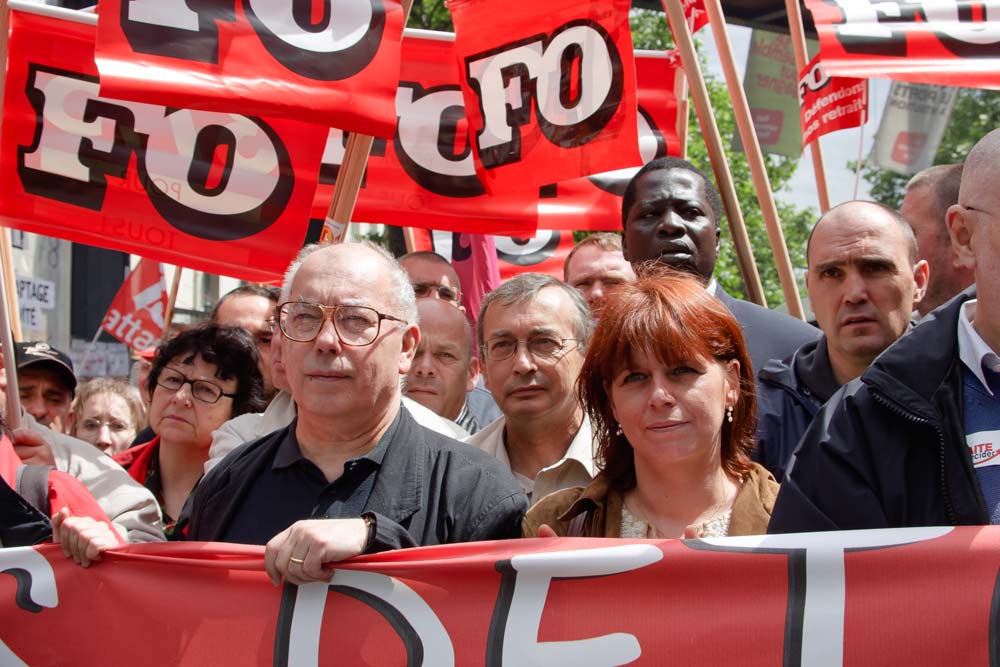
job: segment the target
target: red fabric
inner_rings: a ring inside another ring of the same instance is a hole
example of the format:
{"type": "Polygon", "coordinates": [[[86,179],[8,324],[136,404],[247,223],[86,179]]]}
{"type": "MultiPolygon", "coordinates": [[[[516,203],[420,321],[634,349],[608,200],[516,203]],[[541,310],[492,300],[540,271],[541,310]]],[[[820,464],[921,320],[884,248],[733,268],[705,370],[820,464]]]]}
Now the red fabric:
{"type": "Polygon", "coordinates": [[[869,0],[848,3],[823,0],[806,0],[806,5],[812,14],[819,38],[823,65],[829,75],[853,77],[880,77],[912,82],[981,88],[1000,88],[1000,23],[995,15],[995,7],[973,0],[943,0],[933,3],[906,3],[895,0],[880,2],[869,0]]]}
{"type": "Polygon", "coordinates": [[[831,77],[825,74],[823,65],[818,54],[800,74],[799,95],[803,148],[821,136],[835,131],[864,125],[867,117],[868,102],[867,97],[868,82],[862,79],[839,77],[831,77]]]}
{"type": "Polygon", "coordinates": [[[193,107],[205,110],[285,117],[374,136],[391,137],[395,127],[394,94],[399,68],[404,9],[398,0],[308,3],[188,2],[181,0],[102,0],[99,5],[97,62],[101,75],[101,95],[167,106],[193,107]],[[317,3],[326,15],[314,9],[310,17],[297,12],[317,3]]]}
{"type": "Polygon", "coordinates": [[[477,172],[488,192],[500,193],[512,190],[529,190],[542,185],[642,164],[636,147],[636,79],[628,17],[629,0],[589,3],[567,0],[520,4],[513,12],[507,0],[450,0],[449,5],[456,30],[455,50],[460,63],[461,83],[477,172]]]}
{"type": "MultiPolygon", "coordinates": [[[[562,280],[565,258],[574,246],[573,233],[565,231],[551,231],[541,230],[529,237],[516,237],[494,236],[493,239],[501,283],[522,272],[542,272],[562,280]]],[[[462,245],[461,235],[438,231],[415,230],[419,249],[432,250],[454,263],[456,255],[464,254],[463,250],[455,250],[462,245]]],[[[457,272],[459,264],[455,264],[457,272]]]]}
{"type": "Polygon", "coordinates": [[[141,484],[145,482],[152,459],[157,454],[160,438],[158,435],[149,441],[115,454],[112,458],[127,471],[132,478],[141,484]]]}
{"type": "Polygon", "coordinates": [[[165,319],[165,311],[168,295],[160,263],[142,258],[123,283],[108,310],[102,322],[102,328],[117,339],[141,353],[150,348],[155,346],[162,336],[165,319]]]}
{"type": "Polygon", "coordinates": [[[483,297],[500,285],[500,273],[495,243],[492,236],[477,234],[458,234],[459,246],[453,249],[452,262],[462,286],[462,301],[471,322],[475,324],[483,297]]]}
{"type": "Polygon", "coordinates": [[[305,239],[326,129],[293,121],[166,108],[99,97],[93,54],[95,27],[12,9],[0,155],[0,217],[5,225],[31,232],[132,253],[186,267],[256,281],[278,280],[305,239]]]}

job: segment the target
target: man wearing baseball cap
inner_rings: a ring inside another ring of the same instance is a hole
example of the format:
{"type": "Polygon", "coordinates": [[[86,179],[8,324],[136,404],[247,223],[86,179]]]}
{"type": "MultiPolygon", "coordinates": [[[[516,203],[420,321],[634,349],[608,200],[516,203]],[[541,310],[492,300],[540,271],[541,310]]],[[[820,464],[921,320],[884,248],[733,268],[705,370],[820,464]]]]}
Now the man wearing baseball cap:
{"type": "Polygon", "coordinates": [[[44,342],[22,342],[15,345],[20,401],[24,410],[30,414],[41,424],[60,432],[67,431],[72,401],[77,383],[73,368],[72,362],[68,356],[44,342]]]}

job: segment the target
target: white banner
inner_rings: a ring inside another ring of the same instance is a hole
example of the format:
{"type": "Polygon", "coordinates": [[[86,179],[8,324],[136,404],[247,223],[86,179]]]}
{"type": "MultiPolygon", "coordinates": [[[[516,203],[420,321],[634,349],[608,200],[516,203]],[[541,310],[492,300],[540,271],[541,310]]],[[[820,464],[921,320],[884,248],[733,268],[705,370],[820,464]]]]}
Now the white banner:
{"type": "Polygon", "coordinates": [[[886,106],[869,160],[876,166],[906,175],[911,175],[931,166],[949,120],[959,89],[953,87],[893,81],[886,106]]]}

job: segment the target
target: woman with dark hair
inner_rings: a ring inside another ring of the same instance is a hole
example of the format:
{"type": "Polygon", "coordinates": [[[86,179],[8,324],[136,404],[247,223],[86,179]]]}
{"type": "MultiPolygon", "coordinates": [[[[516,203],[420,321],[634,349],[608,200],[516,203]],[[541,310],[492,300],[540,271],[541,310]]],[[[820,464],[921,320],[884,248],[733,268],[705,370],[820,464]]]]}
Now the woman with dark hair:
{"type": "Polygon", "coordinates": [[[765,534],[778,486],[769,473],[750,459],[757,424],[753,373],[740,326],[725,307],[690,276],[659,270],[621,288],[606,305],[589,346],[576,387],[599,444],[600,473],[590,485],[552,493],[529,510],[523,524],[524,536],[548,535],[637,538],[670,538],[765,534]]]}
{"type": "Polygon", "coordinates": [[[228,420],[245,413],[261,411],[264,407],[262,378],[258,369],[258,360],[254,339],[243,329],[204,323],[184,329],[158,348],[150,370],[146,388],[150,396],[149,425],[156,434],[155,439],[114,456],[115,460],[129,471],[131,476],[153,492],[162,507],[166,535],[172,537],[174,523],[192,489],[203,473],[212,440],[212,432],[228,420]]]}

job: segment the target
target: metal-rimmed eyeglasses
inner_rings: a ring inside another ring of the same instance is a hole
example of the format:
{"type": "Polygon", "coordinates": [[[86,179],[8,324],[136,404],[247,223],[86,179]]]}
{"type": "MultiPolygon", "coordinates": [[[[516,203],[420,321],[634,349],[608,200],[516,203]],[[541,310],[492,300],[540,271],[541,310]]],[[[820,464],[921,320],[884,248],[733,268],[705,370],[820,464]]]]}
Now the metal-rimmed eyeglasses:
{"type": "Polygon", "coordinates": [[[305,301],[290,301],[279,305],[279,329],[286,338],[298,342],[311,342],[316,338],[326,320],[330,319],[342,344],[359,347],[372,344],[379,335],[382,321],[387,320],[407,324],[406,320],[382,313],[370,307],[349,305],[331,306],[305,301]]]}
{"type": "Polygon", "coordinates": [[[579,345],[579,340],[572,338],[557,338],[545,336],[537,336],[524,341],[512,338],[494,338],[487,341],[485,353],[486,359],[492,361],[501,361],[509,359],[515,355],[519,346],[523,343],[530,354],[536,359],[550,361],[557,359],[579,345]]]}
{"type": "Polygon", "coordinates": [[[171,392],[177,392],[186,384],[191,385],[191,396],[198,401],[209,404],[213,404],[219,401],[221,397],[235,398],[237,394],[224,392],[220,386],[211,381],[189,378],[175,369],[168,367],[164,367],[157,379],[156,384],[161,387],[171,392]]]}
{"type": "Polygon", "coordinates": [[[432,296],[432,291],[436,291],[438,297],[443,300],[458,304],[462,295],[458,288],[450,286],[427,282],[415,282],[411,284],[417,298],[423,298],[432,296]]]}

